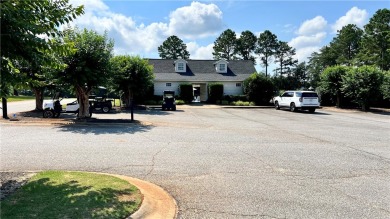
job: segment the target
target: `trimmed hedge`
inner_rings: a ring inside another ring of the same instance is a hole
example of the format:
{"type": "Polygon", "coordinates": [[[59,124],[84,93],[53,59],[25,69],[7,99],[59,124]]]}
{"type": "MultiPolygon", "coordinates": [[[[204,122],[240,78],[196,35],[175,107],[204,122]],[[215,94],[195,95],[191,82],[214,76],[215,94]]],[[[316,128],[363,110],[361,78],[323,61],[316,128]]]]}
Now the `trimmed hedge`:
{"type": "Polygon", "coordinates": [[[187,103],[191,103],[192,102],[194,98],[193,93],[193,88],[192,84],[181,84],[180,83],[179,88],[180,93],[179,98],[182,100],[187,103]]]}
{"type": "Polygon", "coordinates": [[[208,102],[212,103],[216,103],[217,101],[222,99],[224,91],[224,89],[223,84],[219,83],[212,83],[208,85],[209,89],[209,93],[208,102]]]}

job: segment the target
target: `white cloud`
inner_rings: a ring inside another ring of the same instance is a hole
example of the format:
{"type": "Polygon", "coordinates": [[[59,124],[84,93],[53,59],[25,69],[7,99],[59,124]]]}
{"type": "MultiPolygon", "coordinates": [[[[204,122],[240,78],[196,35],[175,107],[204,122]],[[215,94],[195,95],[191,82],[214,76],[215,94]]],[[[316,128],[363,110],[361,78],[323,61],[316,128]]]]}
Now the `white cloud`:
{"type": "Polygon", "coordinates": [[[212,56],[213,48],[214,44],[210,44],[206,46],[200,46],[195,42],[190,42],[186,44],[187,46],[187,50],[189,51],[191,60],[192,59],[213,59],[213,54],[212,56]]]}
{"type": "Polygon", "coordinates": [[[217,33],[221,30],[223,26],[222,17],[222,13],[220,9],[214,4],[205,4],[197,2],[192,2],[190,6],[187,6],[177,9],[170,14],[170,22],[169,24],[170,34],[176,34],[183,37],[191,39],[206,37],[217,33]]]}
{"type": "Polygon", "coordinates": [[[313,35],[306,36],[306,35],[299,36],[292,39],[288,44],[293,47],[296,48],[301,48],[315,45],[319,45],[325,38],[326,37],[326,33],[325,32],[321,32],[313,35]]]}
{"type": "Polygon", "coordinates": [[[356,7],[352,7],[346,14],[346,15],[339,18],[334,25],[332,25],[333,32],[335,33],[339,30],[341,30],[343,26],[345,26],[349,24],[354,24],[358,26],[359,27],[363,27],[363,25],[367,23],[368,19],[368,14],[366,10],[360,9],[356,7]]]}
{"type": "Polygon", "coordinates": [[[322,47],[320,46],[308,46],[310,47],[305,47],[299,48],[296,50],[296,54],[295,58],[298,59],[299,62],[307,61],[308,57],[310,57],[313,52],[317,52],[322,47]]]}
{"type": "MultiPolygon", "coordinates": [[[[142,56],[149,54],[156,54],[157,48],[165,39],[171,35],[175,35],[189,39],[195,40],[201,38],[217,34],[223,28],[222,17],[222,13],[218,7],[214,4],[205,4],[197,2],[192,2],[191,5],[179,8],[171,12],[169,16],[169,23],[160,22],[156,22],[146,25],[142,23],[138,23],[131,17],[121,14],[112,12],[108,6],[101,0],[71,0],[71,4],[76,5],[84,5],[85,13],[74,21],[72,25],[76,25],[82,28],[92,29],[100,33],[107,31],[110,38],[114,38],[115,44],[114,53],[127,54],[138,54],[142,56]]],[[[208,54],[209,46],[204,47],[200,47],[191,53],[191,58],[199,57],[200,58],[211,57],[208,54]]]]}
{"type": "Polygon", "coordinates": [[[314,18],[313,19],[304,21],[299,28],[297,34],[300,35],[308,35],[315,34],[319,32],[323,32],[326,28],[327,26],[327,22],[322,16],[318,16],[314,18]]]}
{"type": "Polygon", "coordinates": [[[306,61],[309,56],[314,52],[320,50],[321,46],[327,35],[326,31],[328,26],[326,20],[321,16],[316,16],[315,18],[308,20],[304,21],[296,32],[297,36],[289,41],[288,43],[290,46],[296,49],[296,53],[295,57],[299,62],[306,61]]]}

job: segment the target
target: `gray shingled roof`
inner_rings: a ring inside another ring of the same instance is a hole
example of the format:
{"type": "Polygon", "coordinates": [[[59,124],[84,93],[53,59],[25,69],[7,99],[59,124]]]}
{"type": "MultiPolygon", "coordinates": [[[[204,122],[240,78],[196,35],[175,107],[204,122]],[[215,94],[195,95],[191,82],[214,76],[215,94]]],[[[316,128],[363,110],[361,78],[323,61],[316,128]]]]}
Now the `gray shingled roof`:
{"type": "Polygon", "coordinates": [[[180,73],[175,72],[174,60],[154,59],[148,59],[149,63],[154,66],[155,81],[211,81],[215,82],[232,81],[243,81],[256,71],[252,61],[248,60],[232,60],[228,61],[228,69],[227,73],[217,73],[214,65],[218,60],[186,60],[187,62],[186,72],[180,73]]]}

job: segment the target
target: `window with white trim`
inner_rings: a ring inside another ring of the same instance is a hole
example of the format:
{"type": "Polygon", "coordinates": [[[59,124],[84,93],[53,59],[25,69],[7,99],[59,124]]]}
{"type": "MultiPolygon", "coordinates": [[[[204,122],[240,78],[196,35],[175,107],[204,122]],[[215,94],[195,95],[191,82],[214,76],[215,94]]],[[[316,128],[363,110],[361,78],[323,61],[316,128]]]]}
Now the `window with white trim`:
{"type": "Polygon", "coordinates": [[[166,83],[166,87],[171,87],[173,85],[170,83],[166,83]]]}
{"type": "Polygon", "coordinates": [[[220,64],[219,65],[219,71],[222,72],[226,72],[226,64],[222,63],[220,64]]]}
{"type": "Polygon", "coordinates": [[[187,63],[186,61],[182,59],[179,59],[174,62],[175,67],[175,71],[178,72],[182,72],[182,73],[186,72],[186,63],[187,63]]]}
{"type": "Polygon", "coordinates": [[[177,70],[180,71],[184,71],[184,63],[180,62],[178,63],[177,64],[177,70]]]}
{"type": "Polygon", "coordinates": [[[219,73],[227,73],[228,67],[228,62],[226,60],[222,59],[223,60],[220,60],[214,63],[216,72],[219,73]]]}

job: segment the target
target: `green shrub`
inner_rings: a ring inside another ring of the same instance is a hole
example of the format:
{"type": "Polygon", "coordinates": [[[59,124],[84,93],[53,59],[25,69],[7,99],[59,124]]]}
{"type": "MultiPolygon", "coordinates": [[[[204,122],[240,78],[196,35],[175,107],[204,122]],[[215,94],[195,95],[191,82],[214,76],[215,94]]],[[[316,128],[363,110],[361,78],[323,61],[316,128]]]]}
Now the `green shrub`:
{"type": "Polygon", "coordinates": [[[209,97],[208,102],[212,103],[216,103],[217,101],[222,99],[224,90],[223,88],[223,84],[219,83],[211,83],[208,85],[209,89],[209,97]]]}
{"type": "Polygon", "coordinates": [[[177,100],[176,101],[176,105],[181,105],[185,104],[185,101],[180,99],[179,99],[177,100]]]}
{"type": "Polygon", "coordinates": [[[244,93],[248,96],[248,100],[256,103],[256,105],[260,105],[264,104],[268,105],[270,101],[274,95],[274,91],[275,87],[271,79],[262,74],[254,73],[249,78],[244,81],[244,93]]]}
{"type": "Polygon", "coordinates": [[[229,101],[225,100],[222,100],[221,103],[221,105],[229,105],[229,101]]]}
{"type": "Polygon", "coordinates": [[[383,82],[384,76],[383,72],[378,68],[370,66],[364,66],[356,68],[352,68],[343,76],[342,81],[342,86],[341,90],[346,96],[351,98],[353,102],[359,104],[365,111],[369,109],[373,102],[381,97],[381,86],[383,82]]]}
{"type": "Polygon", "coordinates": [[[187,103],[191,103],[192,102],[194,98],[193,93],[193,88],[192,84],[180,84],[179,87],[180,93],[179,98],[182,100],[187,103]]]}
{"type": "Polygon", "coordinates": [[[255,105],[254,102],[242,101],[235,101],[230,105],[239,106],[253,106],[255,105]]]}
{"type": "Polygon", "coordinates": [[[239,101],[248,101],[248,97],[245,95],[225,95],[222,100],[228,101],[230,104],[230,102],[239,101]]]}

